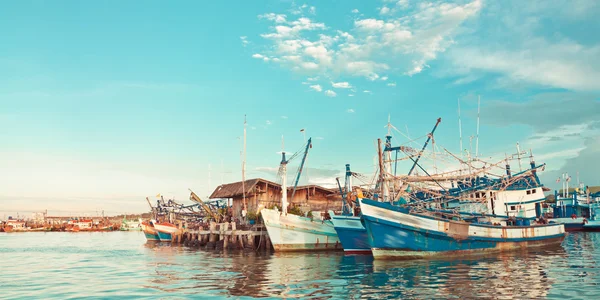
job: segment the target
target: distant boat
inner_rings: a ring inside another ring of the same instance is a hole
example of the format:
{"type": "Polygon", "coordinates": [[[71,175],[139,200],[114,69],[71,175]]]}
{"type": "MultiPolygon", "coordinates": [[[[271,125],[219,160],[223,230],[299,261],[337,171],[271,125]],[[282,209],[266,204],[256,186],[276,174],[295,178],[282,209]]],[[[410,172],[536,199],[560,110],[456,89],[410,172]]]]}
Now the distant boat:
{"type": "Polygon", "coordinates": [[[143,231],[145,236],[148,241],[160,241],[160,239],[157,231],[154,227],[154,222],[156,221],[151,220],[149,221],[145,221],[141,223],[142,231],[143,231]]]}
{"type": "Polygon", "coordinates": [[[553,216],[550,220],[551,223],[555,223],[564,224],[566,231],[600,231],[600,219],[598,216],[600,213],[600,193],[587,193],[587,188],[578,188],[568,197],[560,197],[556,191],[555,194],[555,203],[552,207],[553,216]]]}
{"type": "Polygon", "coordinates": [[[156,230],[160,241],[166,241],[170,242],[172,240],[173,234],[179,231],[179,230],[175,225],[168,222],[161,222],[159,223],[154,223],[154,227],[156,230]]]}
{"type": "Polygon", "coordinates": [[[126,217],[124,217],[121,225],[119,229],[119,230],[124,231],[139,231],[142,229],[141,224],[141,220],[136,221],[134,220],[127,220],[126,217]]]}

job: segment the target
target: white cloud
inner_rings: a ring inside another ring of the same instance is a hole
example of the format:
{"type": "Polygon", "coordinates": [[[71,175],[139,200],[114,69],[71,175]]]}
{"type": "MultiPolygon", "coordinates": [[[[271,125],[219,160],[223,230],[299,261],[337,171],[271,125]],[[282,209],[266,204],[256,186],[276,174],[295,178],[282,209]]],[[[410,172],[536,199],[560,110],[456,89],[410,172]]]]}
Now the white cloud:
{"type": "Polygon", "coordinates": [[[319,68],[319,65],[313,62],[305,62],[301,64],[301,67],[306,70],[315,70],[319,68]]]}
{"type": "Polygon", "coordinates": [[[460,32],[458,29],[463,22],[477,14],[482,6],[480,0],[474,0],[470,3],[462,4],[436,3],[424,3],[415,6],[415,10],[398,17],[393,14],[393,9],[409,3],[392,1],[384,6],[382,19],[373,18],[355,19],[349,30],[340,30],[343,28],[329,28],[323,23],[312,20],[303,14],[308,11],[309,6],[292,4],[293,10],[298,10],[298,20],[278,19],[282,22],[277,23],[277,15],[266,14],[261,17],[274,23],[267,32],[260,35],[268,41],[263,51],[273,62],[277,57],[281,66],[311,76],[319,75],[326,77],[345,75],[365,78],[372,81],[385,78],[379,74],[391,71],[408,75],[413,75],[421,72],[429,67],[429,62],[438,58],[439,53],[445,52],[453,43],[454,37],[460,32]]]}
{"type": "Polygon", "coordinates": [[[249,41],[248,41],[246,36],[240,36],[240,40],[241,40],[243,46],[246,47],[249,43],[249,41]]]}
{"type": "Polygon", "coordinates": [[[314,15],[315,13],[316,15],[316,8],[315,6],[311,6],[309,9],[309,13],[314,15]]]}
{"type": "Polygon", "coordinates": [[[380,78],[383,82],[384,81],[388,80],[388,76],[384,76],[380,78]]]}
{"type": "Polygon", "coordinates": [[[268,13],[267,14],[259,15],[258,18],[261,19],[266,19],[268,20],[273,21],[276,23],[285,23],[286,21],[286,15],[282,14],[268,13]]]}
{"type": "Polygon", "coordinates": [[[400,9],[404,9],[408,7],[409,5],[409,1],[407,0],[399,0],[396,4],[396,6],[400,8],[400,9]]]}
{"type": "Polygon", "coordinates": [[[531,39],[525,43],[529,50],[525,51],[520,50],[506,51],[475,47],[464,47],[457,51],[452,52],[452,65],[457,66],[452,72],[459,76],[468,76],[473,73],[480,72],[495,74],[502,76],[510,84],[524,81],[538,85],[584,91],[595,91],[600,90],[600,61],[596,58],[600,57],[600,45],[587,47],[572,41],[565,40],[559,43],[551,43],[543,39],[531,39]]]}
{"type": "Polygon", "coordinates": [[[322,89],[321,85],[317,85],[319,84],[315,85],[311,85],[310,88],[318,92],[321,92],[322,90],[322,89]]]}
{"type": "Polygon", "coordinates": [[[266,125],[271,125],[272,123],[270,120],[266,120],[266,125]]]}
{"type": "Polygon", "coordinates": [[[324,137],[317,137],[314,139],[320,140],[324,140],[324,137]]]}
{"type": "Polygon", "coordinates": [[[259,59],[263,59],[266,57],[260,54],[256,53],[257,54],[253,54],[252,57],[255,58],[259,59]]]}
{"type": "Polygon", "coordinates": [[[371,94],[372,92],[369,90],[365,90],[362,92],[371,94]]]}
{"type": "Polygon", "coordinates": [[[334,91],[330,90],[326,90],[328,91],[325,91],[325,95],[329,97],[336,97],[337,95],[334,91]]]}
{"type": "Polygon", "coordinates": [[[281,116],[282,119],[288,119],[288,117],[286,116],[281,116]]]}
{"type": "Polygon", "coordinates": [[[310,77],[306,79],[309,81],[318,81],[319,79],[318,75],[317,77],[310,77]]]}
{"type": "Polygon", "coordinates": [[[351,12],[355,14],[359,13],[359,10],[357,9],[353,9],[351,12]]]}
{"type": "Polygon", "coordinates": [[[354,97],[354,94],[348,94],[349,97],[354,97]]]}
{"type": "Polygon", "coordinates": [[[350,108],[345,111],[348,113],[353,113],[356,111],[354,109],[350,108]]]}
{"type": "Polygon", "coordinates": [[[338,83],[332,82],[332,87],[335,88],[342,88],[346,89],[351,88],[353,87],[347,82],[336,82],[338,83]]]}
{"type": "Polygon", "coordinates": [[[394,87],[396,86],[396,83],[388,83],[387,86],[394,87]]]}
{"type": "Polygon", "coordinates": [[[389,14],[390,13],[390,9],[388,7],[384,6],[380,9],[380,14],[383,15],[389,14]]]}

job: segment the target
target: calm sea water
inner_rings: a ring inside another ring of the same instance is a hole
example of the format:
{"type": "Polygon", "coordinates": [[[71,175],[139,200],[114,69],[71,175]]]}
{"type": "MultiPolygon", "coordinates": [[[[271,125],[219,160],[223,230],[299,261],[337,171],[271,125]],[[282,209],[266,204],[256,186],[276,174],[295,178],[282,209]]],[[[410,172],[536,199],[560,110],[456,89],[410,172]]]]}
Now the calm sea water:
{"type": "Polygon", "coordinates": [[[561,247],[550,249],[480,257],[466,260],[374,261],[370,256],[345,256],[340,253],[257,254],[253,252],[211,252],[151,243],[147,243],[142,232],[74,233],[0,233],[0,299],[11,299],[120,298],[215,298],[278,297],[335,298],[409,298],[425,299],[472,298],[476,297],[501,299],[522,298],[600,299],[600,271],[597,266],[600,259],[600,233],[570,234],[561,247]]]}

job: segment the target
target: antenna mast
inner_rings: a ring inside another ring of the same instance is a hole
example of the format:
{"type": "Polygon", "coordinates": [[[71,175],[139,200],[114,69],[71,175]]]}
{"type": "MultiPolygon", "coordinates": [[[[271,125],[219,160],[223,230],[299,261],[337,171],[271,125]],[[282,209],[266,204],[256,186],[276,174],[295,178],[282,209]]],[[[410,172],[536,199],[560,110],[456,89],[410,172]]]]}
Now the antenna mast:
{"type": "Polygon", "coordinates": [[[479,137],[480,119],[480,96],[478,96],[478,105],[477,120],[477,124],[476,139],[476,143],[475,158],[479,157],[478,156],[478,151],[479,137]]]}
{"type": "Polygon", "coordinates": [[[462,135],[462,129],[460,113],[460,100],[458,97],[458,116],[459,134],[459,138],[461,157],[465,158],[464,157],[464,153],[462,135]]]}

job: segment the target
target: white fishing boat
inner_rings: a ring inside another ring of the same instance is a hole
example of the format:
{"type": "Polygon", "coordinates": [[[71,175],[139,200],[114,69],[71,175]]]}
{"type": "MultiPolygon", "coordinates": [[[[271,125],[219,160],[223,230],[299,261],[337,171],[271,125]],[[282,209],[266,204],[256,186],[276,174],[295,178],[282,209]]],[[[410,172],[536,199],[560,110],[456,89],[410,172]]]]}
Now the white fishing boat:
{"type": "MultiPolygon", "coordinates": [[[[285,152],[282,152],[282,159],[280,167],[280,174],[282,174],[282,195],[281,202],[282,212],[276,208],[270,209],[262,209],[261,213],[271,241],[275,251],[305,251],[328,250],[342,250],[337,234],[331,221],[319,218],[313,218],[295,215],[288,213],[287,182],[287,164],[290,160],[286,160],[285,152]]],[[[311,140],[309,138],[304,155],[298,174],[299,179],[308,151],[311,146],[311,140]]]]}

